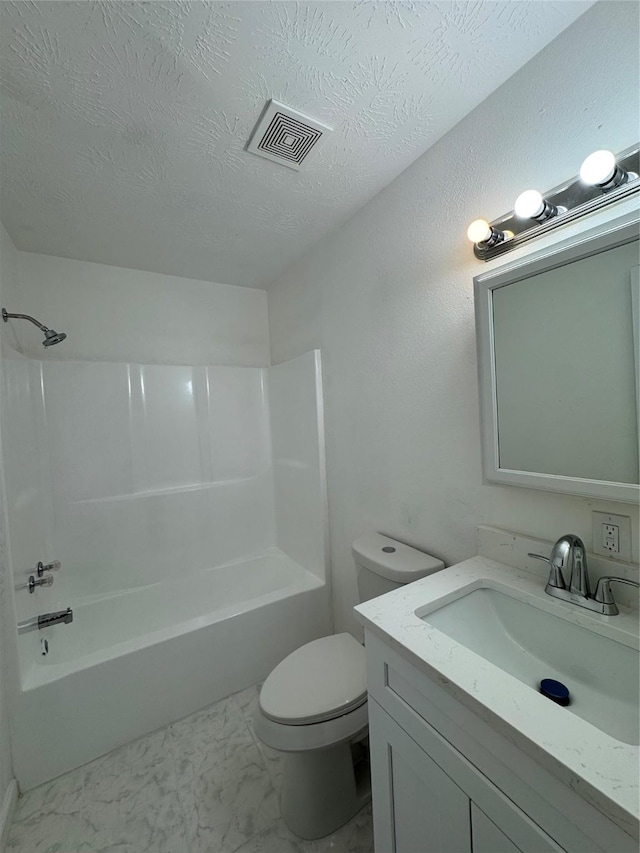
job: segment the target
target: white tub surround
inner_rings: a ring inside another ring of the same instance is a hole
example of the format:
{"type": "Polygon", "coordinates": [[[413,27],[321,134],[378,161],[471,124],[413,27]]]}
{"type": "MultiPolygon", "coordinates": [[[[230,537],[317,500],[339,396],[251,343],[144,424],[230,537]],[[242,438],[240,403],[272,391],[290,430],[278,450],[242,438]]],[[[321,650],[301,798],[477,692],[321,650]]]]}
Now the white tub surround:
{"type": "Polygon", "coordinates": [[[273,476],[275,519],[278,545],[291,557],[322,578],[330,579],[325,455],[324,412],[320,350],[314,350],[299,357],[271,367],[267,370],[273,476]]]}
{"type": "MultiPolygon", "coordinates": [[[[323,582],[274,546],[261,556],[190,574],[187,585],[181,577],[110,595],[99,595],[74,600],[74,621],[69,629],[56,626],[25,634],[19,637],[24,690],[33,689],[122,655],[127,655],[155,642],[164,642],[189,631],[197,631],[224,620],[240,619],[248,611],[284,598],[312,592],[323,588],[323,582]],[[40,655],[40,642],[44,637],[49,643],[49,655],[40,655]]],[[[263,641],[268,645],[273,639],[267,635],[263,641]]]]}
{"type": "Polygon", "coordinates": [[[61,559],[63,567],[51,589],[16,596],[19,620],[91,595],[115,593],[260,555],[274,545],[322,580],[326,578],[326,498],[320,353],[312,352],[273,368],[126,364],[95,362],[37,362],[18,355],[6,362],[4,379],[7,404],[5,437],[7,481],[15,581],[24,581],[38,560],[61,559]]]}
{"type": "MultiPolygon", "coordinates": [[[[631,851],[637,849],[638,827],[639,746],[616,739],[565,708],[558,707],[529,686],[424,621],[421,617],[475,589],[491,588],[629,647],[638,649],[638,612],[624,608],[618,617],[602,617],[544,595],[545,574],[529,559],[532,571],[525,571],[480,555],[383,597],[358,606],[356,611],[367,630],[369,695],[414,738],[418,738],[417,721],[453,744],[496,787],[564,849],[579,851],[631,851]]],[[[485,529],[480,538],[487,548],[501,548],[506,560],[529,547],[532,540],[485,529]]],[[[576,648],[576,670],[584,671],[590,664],[576,648]]],[[[386,821],[385,803],[376,803],[374,768],[374,808],[386,821]]],[[[389,826],[380,824],[375,831],[390,832],[389,826]]],[[[473,800],[475,796],[459,782],[473,800]]]]}
{"type": "Polygon", "coordinates": [[[22,358],[7,363],[7,387],[12,409],[7,415],[7,470],[14,570],[18,581],[40,560],[59,559],[63,565],[51,590],[16,597],[19,620],[87,596],[119,592],[260,554],[276,543],[274,517],[266,370],[259,368],[216,366],[147,365],[95,362],[33,361],[22,358]],[[25,508],[39,501],[41,520],[35,510],[28,514],[25,508]]]}
{"type": "Polygon", "coordinates": [[[167,581],[136,590],[75,603],[73,623],[20,636],[23,682],[13,726],[15,772],[22,790],[29,789],[265,678],[272,668],[295,648],[330,631],[326,587],[316,576],[302,568],[276,549],[263,557],[190,575],[188,587],[182,581],[167,581]],[[51,651],[47,657],[40,657],[38,643],[48,637],[51,651]]]}
{"type": "Polygon", "coordinates": [[[25,790],[261,680],[292,650],[331,631],[326,560],[326,518],[320,353],[312,352],[276,368],[36,361],[18,355],[5,364],[4,387],[7,396],[5,450],[12,560],[16,584],[24,583],[38,561],[61,560],[53,586],[15,592],[18,621],[71,606],[74,622],[20,635],[18,639],[21,686],[15,705],[14,745],[16,774],[21,789],[25,790]],[[41,656],[42,639],[49,640],[49,655],[41,656]],[[288,481],[279,474],[283,467],[295,473],[288,481]],[[52,709],[43,727],[42,708],[52,709]]]}

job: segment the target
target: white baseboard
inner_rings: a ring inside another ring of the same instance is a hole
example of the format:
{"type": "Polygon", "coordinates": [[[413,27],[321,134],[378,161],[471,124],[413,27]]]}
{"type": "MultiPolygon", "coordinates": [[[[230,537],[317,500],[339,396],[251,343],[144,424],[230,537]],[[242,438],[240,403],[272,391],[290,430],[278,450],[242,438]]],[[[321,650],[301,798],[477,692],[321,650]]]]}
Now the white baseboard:
{"type": "Polygon", "coordinates": [[[0,853],[4,853],[6,844],[8,839],[9,831],[13,818],[18,796],[18,788],[16,779],[12,779],[7,788],[0,812],[0,853]]]}

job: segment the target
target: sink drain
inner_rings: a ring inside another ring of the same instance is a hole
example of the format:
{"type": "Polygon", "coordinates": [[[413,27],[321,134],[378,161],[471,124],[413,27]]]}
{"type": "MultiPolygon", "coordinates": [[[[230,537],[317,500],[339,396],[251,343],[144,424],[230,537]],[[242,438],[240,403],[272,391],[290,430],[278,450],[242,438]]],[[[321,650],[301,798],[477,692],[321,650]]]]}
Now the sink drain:
{"type": "Polygon", "coordinates": [[[540,683],[540,692],[545,696],[560,705],[566,708],[570,703],[570,696],[568,688],[562,683],[553,679],[542,679],[540,683]]]}

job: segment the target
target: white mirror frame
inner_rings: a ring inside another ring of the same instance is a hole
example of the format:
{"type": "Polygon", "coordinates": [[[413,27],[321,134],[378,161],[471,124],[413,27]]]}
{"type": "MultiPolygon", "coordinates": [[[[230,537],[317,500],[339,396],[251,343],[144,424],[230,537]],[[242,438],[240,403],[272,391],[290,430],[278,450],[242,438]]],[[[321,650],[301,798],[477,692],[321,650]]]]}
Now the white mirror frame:
{"type": "MultiPolygon", "coordinates": [[[[499,444],[497,410],[497,392],[495,366],[495,344],[493,322],[493,291],[506,285],[615,247],[639,237],[640,212],[633,212],[592,230],[574,236],[566,240],[474,278],[474,292],[480,404],[480,418],[483,483],[498,483],[570,494],[636,503],[640,502],[640,485],[612,482],[501,468],[499,464],[499,444]]],[[[634,304],[634,313],[639,307],[634,304]]]]}

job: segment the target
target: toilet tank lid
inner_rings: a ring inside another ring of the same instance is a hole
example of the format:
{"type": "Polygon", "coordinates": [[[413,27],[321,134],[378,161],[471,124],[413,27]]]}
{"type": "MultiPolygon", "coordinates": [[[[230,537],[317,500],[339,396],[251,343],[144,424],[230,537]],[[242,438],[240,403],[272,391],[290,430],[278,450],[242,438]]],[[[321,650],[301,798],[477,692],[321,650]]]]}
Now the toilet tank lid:
{"type": "Polygon", "coordinates": [[[444,568],[444,562],[424,552],[377,533],[367,533],[355,540],[352,545],[352,552],[356,563],[392,581],[400,583],[409,583],[444,568]]]}

